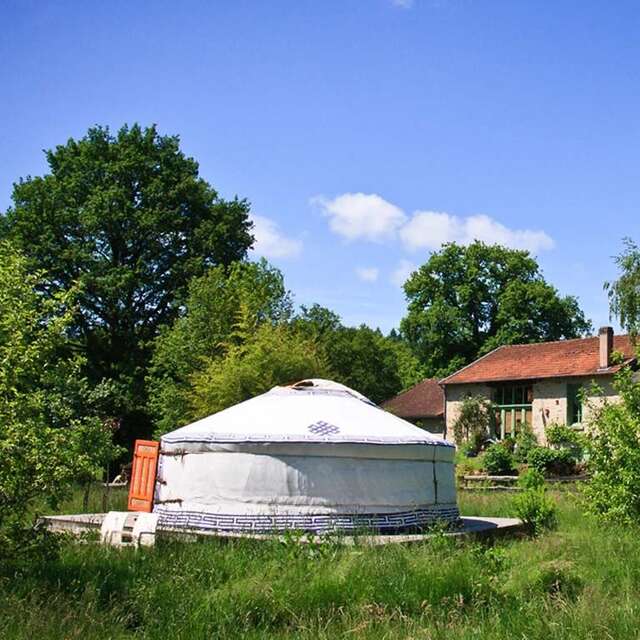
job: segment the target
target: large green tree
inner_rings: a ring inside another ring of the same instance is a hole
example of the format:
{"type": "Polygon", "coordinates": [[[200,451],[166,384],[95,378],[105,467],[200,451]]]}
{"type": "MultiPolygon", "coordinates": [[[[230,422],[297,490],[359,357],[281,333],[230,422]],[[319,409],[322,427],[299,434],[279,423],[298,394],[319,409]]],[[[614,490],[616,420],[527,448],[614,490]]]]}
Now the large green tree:
{"type": "Polygon", "coordinates": [[[556,289],[544,279],[537,262],[527,251],[509,249],[498,245],[487,245],[477,241],[467,246],[450,243],[431,255],[428,261],[412,274],[404,286],[409,311],[401,323],[401,333],[408,341],[430,375],[443,375],[453,371],[502,344],[528,343],[578,337],[590,331],[591,327],[573,296],[561,296],[556,289]]]}
{"type": "Polygon", "coordinates": [[[377,404],[396,395],[403,387],[399,372],[398,353],[394,345],[378,329],[374,330],[364,325],[357,327],[343,327],[334,332],[324,343],[324,347],[330,367],[334,373],[336,380],[358,391],[377,404]]]}
{"type": "Polygon", "coordinates": [[[265,392],[277,385],[289,384],[306,378],[327,377],[328,371],[326,362],[316,343],[296,332],[288,324],[255,323],[255,317],[244,316],[238,323],[236,333],[224,347],[224,354],[219,358],[206,358],[203,367],[192,375],[188,396],[190,407],[190,419],[201,418],[265,392]]]}
{"type": "Polygon", "coordinates": [[[126,416],[123,435],[127,437],[127,426],[145,425],[145,373],[151,345],[159,326],[170,322],[178,315],[189,281],[213,266],[229,264],[244,257],[253,240],[246,201],[238,200],[226,201],[199,175],[197,162],[181,153],[178,137],[160,135],[154,126],[145,128],[124,126],[115,134],[103,127],[91,128],[83,139],[70,141],[45,153],[50,173],[40,177],[27,177],[14,185],[12,206],[0,222],[0,232],[27,256],[30,268],[36,268],[44,273],[43,291],[49,296],[79,284],[78,311],[70,330],[87,359],[89,373],[94,380],[111,379],[118,383],[120,392],[113,413],[126,416]]]}
{"type": "Polygon", "coordinates": [[[293,324],[303,334],[313,338],[322,350],[335,380],[353,388],[378,403],[393,397],[400,391],[413,385],[425,378],[423,369],[407,344],[397,333],[393,332],[388,336],[384,336],[381,332],[362,325],[358,327],[344,327],[339,316],[327,308],[315,304],[310,307],[302,307],[293,324]]]}
{"type": "Polygon", "coordinates": [[[239,319],[258,328],[263,323],[274,325],[287,323],[292,313],[292,302],[280,271],[262,260],[258,262],[236,262],[228,268],[216,267],[191,282],[183,315],[171,325],[165,326],[156,340],[149,377],[150,403],[159,433],[164,433],[184,424],[191,418],[193,378],[197,373],[204,370],[227,353],[229,344],[241,344],[245,338],[237,332],[239,319]]]}

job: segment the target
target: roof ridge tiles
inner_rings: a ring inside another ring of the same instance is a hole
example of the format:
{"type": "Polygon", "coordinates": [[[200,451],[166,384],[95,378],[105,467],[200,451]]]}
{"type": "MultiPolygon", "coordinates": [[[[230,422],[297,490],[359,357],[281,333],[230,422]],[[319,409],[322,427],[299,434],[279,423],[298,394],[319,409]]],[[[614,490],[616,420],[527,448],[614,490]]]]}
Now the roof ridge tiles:
{"type": "Polygon", "coordinates": [[[461,373],[465,370],[498,351],[510,345],[501,345],[483,355],[459,369],[445,377],[439,380],[438,384],[442,385],[446,383],[448,379],[453,377],[461,373]]]}

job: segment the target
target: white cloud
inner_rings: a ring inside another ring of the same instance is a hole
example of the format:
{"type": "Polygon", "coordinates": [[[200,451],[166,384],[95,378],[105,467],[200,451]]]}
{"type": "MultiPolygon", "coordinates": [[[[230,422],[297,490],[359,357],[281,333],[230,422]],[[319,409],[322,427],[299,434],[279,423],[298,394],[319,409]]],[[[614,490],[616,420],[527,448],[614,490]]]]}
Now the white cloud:
{"type": "Polygon", "coordinates": [[[392,273],[390,277],[391,282],[397,286],[402,287],[410,275],[417,269],[416,265],[405,259],[402,259],[396,268],[392,273]]]}
{"type": "Polygon", "coordinates": [[[477,240],[492,244],[498,244],[517,249],[524,249],[534,252],[551,249],[554,245],[553,239],[542,230],[511,229],[486,215],[477,215],[466,217],[460,217],[443,212],[427,211],[416,211],[409,222],[400,229],[400,236],[406,248],[413,250],[424,248],[437,250],[444,242],[454,242],[465,245],[477,240]]]}
{"type": "Polygon", "coordinates": [[[298,256],[302,250],[302,242],[296,239],[290,238],[282,234],[276,222],[266,217],[252,214],[251,219],[254,225],[252,232],[255,238],[254,249],[253,249],[256,254],[269,258],[289,258],[298,256]]]}
{"type": "Polygon", "coordinates": [[[329,225],[332,231],[350,240],[363,239],[374,241],[381,241],[387,238],[394,236],[398,228],[406,221],[406,217],[401,209],[385,200],[376,194],[352,193],[345,193],[331,200],[320,197],[313,198],[312,203],[318,204],[322,209],[323,214],[329,218],[329,225]]]}
{"type": "Polygon", "coordinates": [[[359,279],[365,282],[373,282],[377,281],[379,273],[379,269],[374,267],[356,267],[356,273],[359,279]]]}
{"type": "Polygon", "coordinates": [[[391,0],[391,4],[396,7],[398,8],[405,9],[409,9],[413,7],[414,5],[414,0],[391,0]]]}

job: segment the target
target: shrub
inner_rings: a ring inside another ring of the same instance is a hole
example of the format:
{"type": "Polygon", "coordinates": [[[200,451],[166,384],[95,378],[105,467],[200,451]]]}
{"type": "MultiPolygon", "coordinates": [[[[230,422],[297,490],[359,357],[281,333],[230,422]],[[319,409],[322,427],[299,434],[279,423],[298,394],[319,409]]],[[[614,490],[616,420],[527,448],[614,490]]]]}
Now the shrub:
{"type": "Polygon", "coordinates": [[[575,471],[575,460],[570,450],[565,448],[561,449],[553,449],[546,447],[536,446],[530,450],[527,459],[528,464],[533,468],[546,475],[569,475],[575,471]]]}
{"type": "Polygon", "coordinates": [[[488,399],[483,396],[468,396],[463,400],[460,413],[453,426],[455,440],[457,444],[468,443],[470,453],[476,454],[480,451],[487,440],[493,424],[494,418],[493,404],[488,399]]]}
{"type": "Polygon", "coordinates": [[[539,489],[545,487],[545,479],[543,474],[538,470],[534,468],[529,468],[518,478],[518,486],[523,489],[539,489]]]}
{"type": "Polygon", "coordinates": [[[525,424],[520,426],[521,427],[515,438],[514,447],[514,454],[516,461],[522,463],[526,462],[530,450],[538,445],[537,440],[530,426],[525,424]]]}
{"type": "Polygon", "coordinates": [[[495,443],[487,448],[483,458],[483,464],[488,473],[492,475],[502,475],[511,473],[514,470],[515,462],[513,455],[506,444],[502,443],[495,443]]]}
{"type": "Polygon", "coordinates": [[[458,446],[458,450],[461,456],[468,458],[476,457],[478,452],[472,443],[468,442],[463,442],[458,446]]]}
{"type": "Polygon", "coordinates": [[[521,519],[524,523],[534,535],[538,535],[545,530],[556,528],[557,522],[557,509],[555,503],[547,495],[544,486],[527,489],[513,498],[513,508],[516,516],[521,519]]]}
{"type": "Polygon", "coordinates": [[[629,523],[640,522],[640,383],[634,381],[630,370],[626,369],[617,374],[613,384],[620,397],[620,402],[612,403],[605,402],[598,407],[593,408],[585,438],[586,451],[588,455],[588,468],[592,477],[584,489],[587,507],[592,512],[606,519],[629,523]]]}
{"type": "Polygon", "coordinates": [[[552,448],[565,448],[569,449],[574,457],[578,460],[582,458],[584,439],[581,433],[575,429],[564,425],[556,424],[552,424],[546,427],[545,431],[547,442],[552,448]]]}

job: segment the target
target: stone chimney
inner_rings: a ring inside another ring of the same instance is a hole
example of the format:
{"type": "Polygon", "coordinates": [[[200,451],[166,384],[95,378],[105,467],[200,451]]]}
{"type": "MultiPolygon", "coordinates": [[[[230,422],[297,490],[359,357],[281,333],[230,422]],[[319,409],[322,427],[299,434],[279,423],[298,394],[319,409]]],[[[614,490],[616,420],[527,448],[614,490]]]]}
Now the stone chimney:
{"type": "Polygon", "coordinates": [[[614,333],[612,327],[608,326],[599,328],[599,369],[608,369],[611,363],[611,354],[613,350],[613,341],[614,333]]]}

